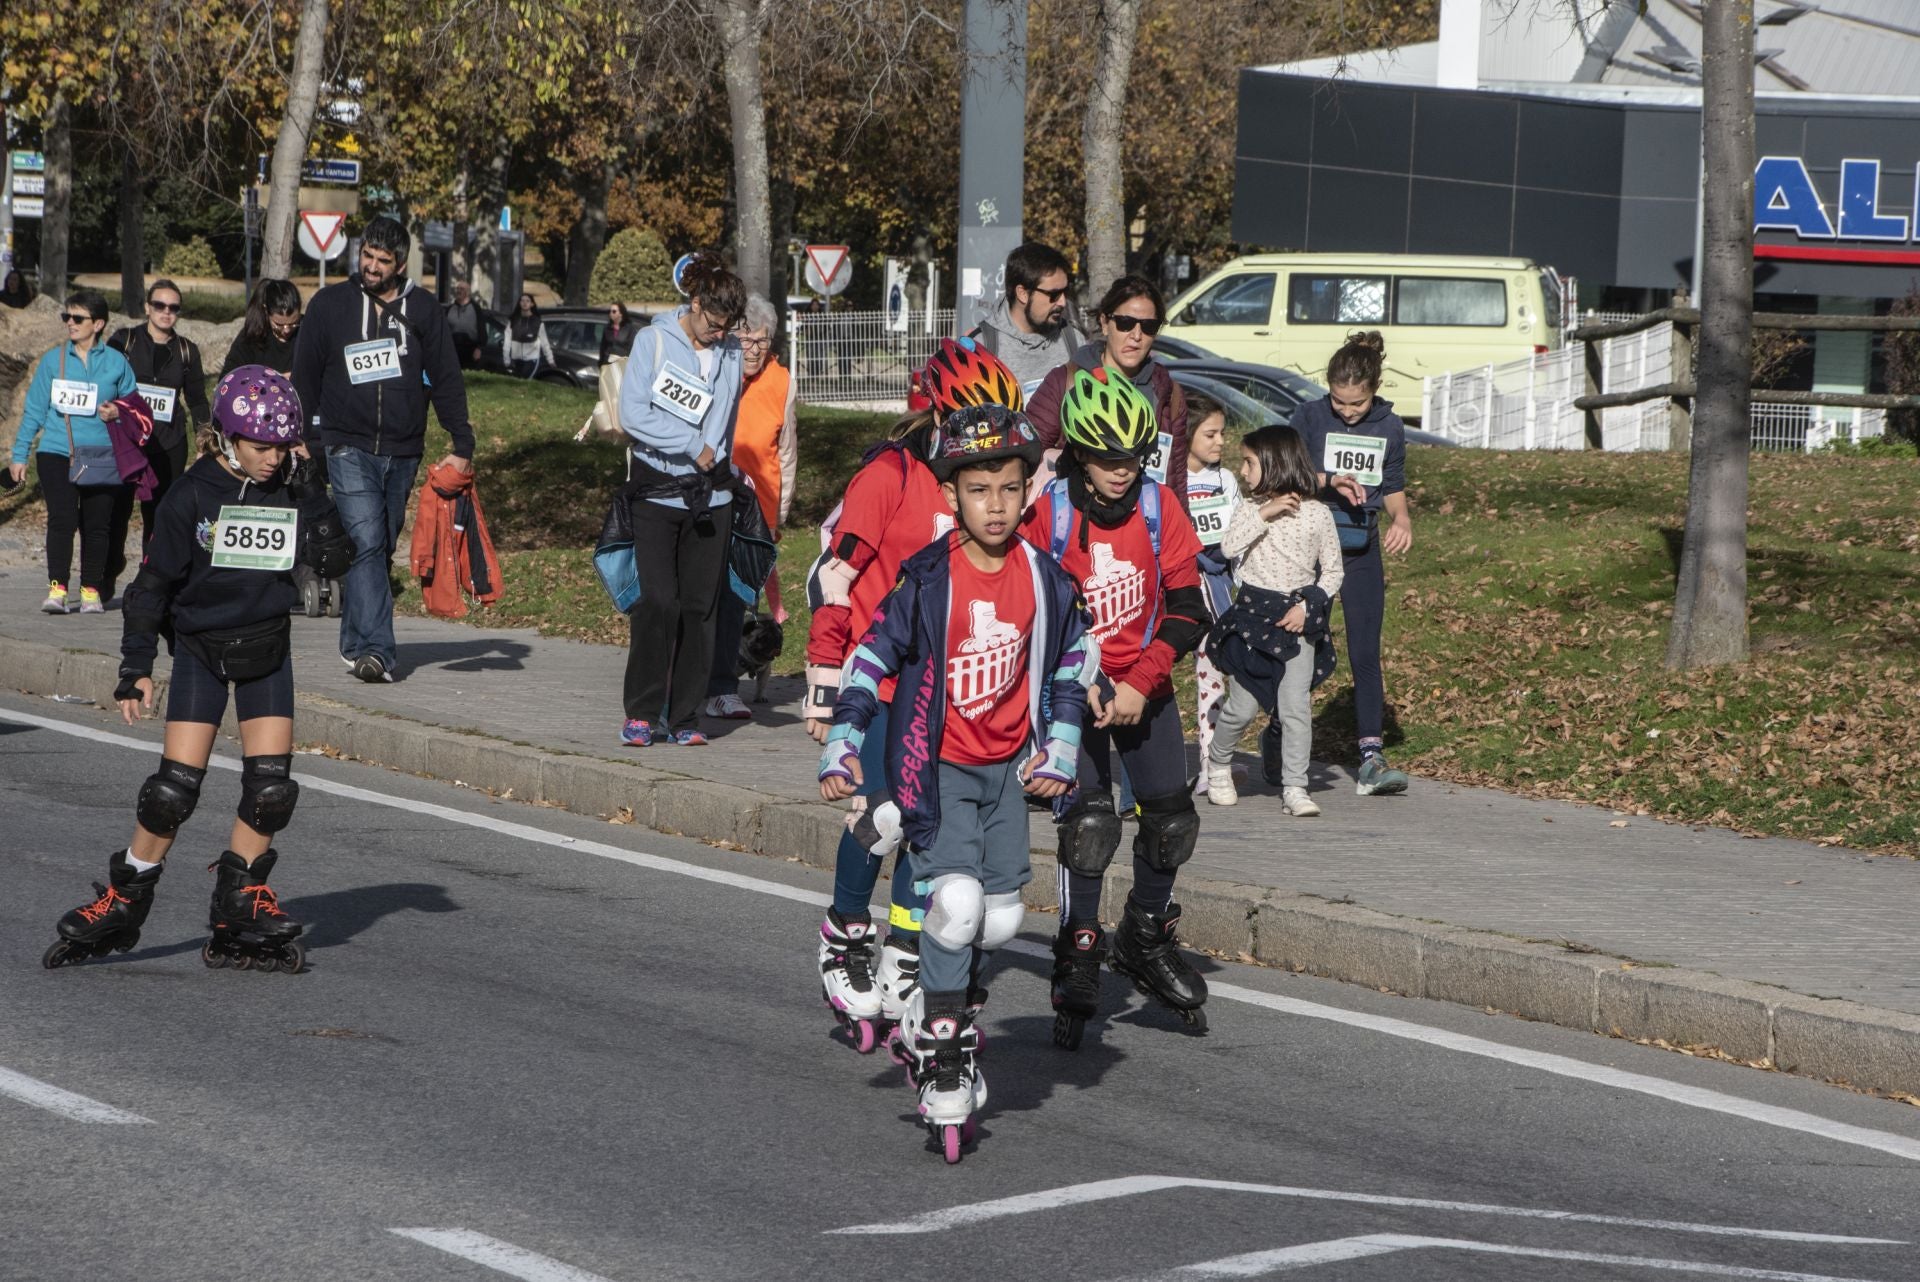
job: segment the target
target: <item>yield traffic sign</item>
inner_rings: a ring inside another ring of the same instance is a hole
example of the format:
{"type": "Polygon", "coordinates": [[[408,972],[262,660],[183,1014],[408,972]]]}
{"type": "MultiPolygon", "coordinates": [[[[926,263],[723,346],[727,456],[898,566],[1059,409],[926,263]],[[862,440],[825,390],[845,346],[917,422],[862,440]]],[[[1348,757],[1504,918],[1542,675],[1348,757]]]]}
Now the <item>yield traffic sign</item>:
{"type": "Polygon", "coordinates": [[[823,287],[821,292],[831,295],[839,293],[845,287],[846,281],[838,279],[846,266],[849,256],[849,247],[844,245],[810,245],[806,246],[805,253],[823,287]]]}
{"type": "Polygon", "coordinates": [[[300,246],[310,257],[323,261],[337,256],[345,246],[341,235],[346,217],[343,213],[301,210],[300,215],[300,246]]]}

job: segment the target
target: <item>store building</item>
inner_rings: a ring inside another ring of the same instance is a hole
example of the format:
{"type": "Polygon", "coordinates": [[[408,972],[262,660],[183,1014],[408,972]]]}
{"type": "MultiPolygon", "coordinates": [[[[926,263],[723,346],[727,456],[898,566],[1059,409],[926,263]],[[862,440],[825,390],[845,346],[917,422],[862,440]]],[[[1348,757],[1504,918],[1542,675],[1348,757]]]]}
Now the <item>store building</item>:
{"type": "MultiPolygon", "coordinates": [[[[1307,250],[1526,256],[1577,280],[1581,306],[1638,309],[1660,305],[1693,278],[1699,189],[1700,11],[1688,0],[1442,0],[1439,40],[1397,49],[1241,72],[1233,233],[1242,245],[1307,250]]],[[[1756,0],[1756,302],[1769,310],[1873,314],[1920,285],[1920,5],[1916,0],[1756,0]]],[[[1837,391],[1880,390],[1873,334],[1822,332],[1791,383],[1837,391]]]]}

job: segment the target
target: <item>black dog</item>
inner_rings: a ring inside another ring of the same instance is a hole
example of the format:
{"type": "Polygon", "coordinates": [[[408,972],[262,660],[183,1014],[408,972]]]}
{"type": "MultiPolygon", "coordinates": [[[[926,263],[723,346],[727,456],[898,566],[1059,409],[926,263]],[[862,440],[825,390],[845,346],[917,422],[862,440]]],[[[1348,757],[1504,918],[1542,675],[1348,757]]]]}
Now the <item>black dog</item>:
{"type": "Polygon", "coordinates": [[[756,610],[747,613],[742,628],[738,674],[742,678],[752,677],[756,683],[752,702],[765,703],[765,686],[770,678],[772,662],[781,654],[784,644],[784,629],[768,614],[756,610]]]}

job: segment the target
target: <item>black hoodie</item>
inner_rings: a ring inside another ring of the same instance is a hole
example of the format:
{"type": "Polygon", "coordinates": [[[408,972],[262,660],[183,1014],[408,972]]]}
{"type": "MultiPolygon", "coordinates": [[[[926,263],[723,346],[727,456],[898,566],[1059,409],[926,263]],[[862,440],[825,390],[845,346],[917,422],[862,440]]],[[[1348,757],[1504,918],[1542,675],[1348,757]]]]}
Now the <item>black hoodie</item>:
{"type": "MultiPolygon", "coordinates": [[[[287,617],[299,595],[291,571],[215,568],[211,562],[216,527],[222,506],[300,508],[282,473],[263,485],[236,476],[212,456],[201,455],[162,499],[140,570],[124,597],[123,668],[151,672],[160,632],[191,634],[239,629],[287,617]]],[[[295,542],[304,559],[304,544],[319,513],[332,507],[317,495],[302,509],[295,542]]]]}
{"type": "Polygon", "coordinates": [[[426,407],[430,397],[437,417],[452,438],[452,454],[471,459],[474,445],[461,369],[444,314],[431,294],[402,279],[400,296],[384,307],[362,289],[358,274],[313,295],[296,336],[292,379],[310,426],[308,437],[329,447],[352,446],[377,455],[419,458],[425,453],[426,407]],[[397,344],[397,375],[355,384],[349,376],[347,347],[384,341],[397,344]]]}

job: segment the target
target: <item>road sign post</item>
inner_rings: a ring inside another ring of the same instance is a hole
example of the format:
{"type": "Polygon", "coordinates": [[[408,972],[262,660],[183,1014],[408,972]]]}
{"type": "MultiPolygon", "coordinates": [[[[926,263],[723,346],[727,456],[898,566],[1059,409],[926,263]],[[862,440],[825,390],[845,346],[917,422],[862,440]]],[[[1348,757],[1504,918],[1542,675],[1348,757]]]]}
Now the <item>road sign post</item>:
{"type": "Polygon", "coordinates": [[[810,244],[805,247],[806,262],[805,281],[815,293],[825,297],[836,296],[845,290],[853,275],[849,247],[844,245],[820,245],[810,244]]]}
{"type": "Polygon", "coordinates": [[[347,244],[343,233],[346,215],[332,212],[301,210],[296,234],[296,242],[301,251],[319,263],[319,285],[324,289],[326,282],[326,261],[342,254],[347,244]]]}

